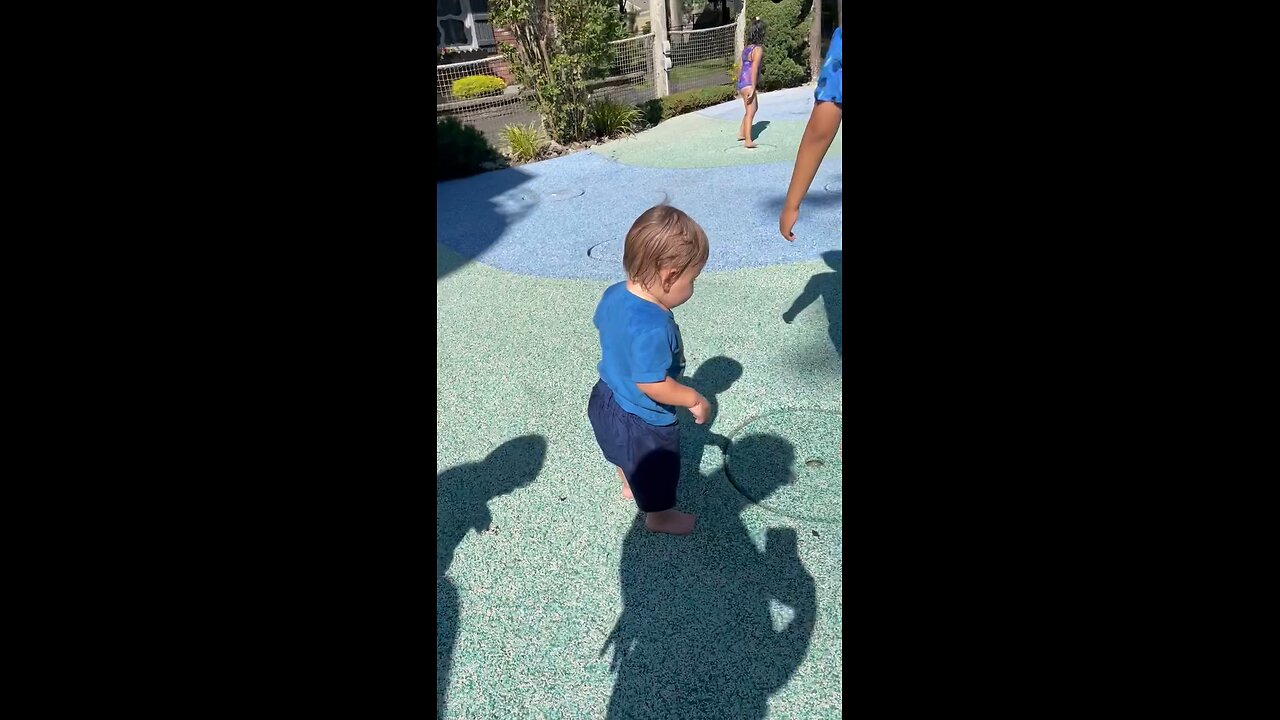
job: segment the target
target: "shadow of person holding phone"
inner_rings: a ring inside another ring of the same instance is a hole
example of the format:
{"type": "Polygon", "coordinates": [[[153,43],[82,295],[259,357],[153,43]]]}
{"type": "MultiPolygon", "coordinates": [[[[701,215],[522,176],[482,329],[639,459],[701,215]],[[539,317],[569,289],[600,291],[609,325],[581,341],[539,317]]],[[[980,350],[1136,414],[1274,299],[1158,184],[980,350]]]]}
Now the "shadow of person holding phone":
{"type": "Polygon", "coordinates": [[[437,717],[443,717],[450,675],[451,663],[459,625],[460,605],[457,588],[447,574],[457,548],[470,531],[481,533],[489,530],[492,522],[488,503],[493,499],[530,484],[541,471],[546,454],[547,443],[544,437],[527,435],[512,439],[495,448],[484,460],[452,468],[437,476],[437,717]]]}
{"type": "MultiPolygon", "coordinates": [[[[612,652],[610,667],[618,673],[606,716],[611,720],[672,720],[716,718],[763,720],[769,697],[785,686],[806,656],[816,617],[816,583],[800,561],[795,530],[775,527],[766,532],[763,552],[756,546],[740,516],[750,501],[735,490],[720,471],[707,480],[715,483],[715,493],[702,505],[697,526],[692,536],[678,537],[647,532],[639,513],[623,542],[620,572],[622,612],[600,653],[612,652]]],[[[753,469],[753,490],[763,490],[763,497],[792,480],[793,447],[784,439],[770,435],[752,435],[735,442],[732,451],[749,457],[769,459],[753,469]]]]}

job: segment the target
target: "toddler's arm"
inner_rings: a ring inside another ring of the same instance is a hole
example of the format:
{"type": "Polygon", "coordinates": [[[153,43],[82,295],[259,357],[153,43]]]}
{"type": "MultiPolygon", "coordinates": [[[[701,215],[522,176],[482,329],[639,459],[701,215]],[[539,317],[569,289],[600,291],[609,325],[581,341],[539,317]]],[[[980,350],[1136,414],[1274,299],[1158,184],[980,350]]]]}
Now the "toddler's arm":
{"type": "Polygon", "coordinates": [[[695,390],[678,382],[669,376],[660,382],[652,383],[635,383],[638,389],[656,402],[666,405],[678,406],[689,408],[694,417],[697,424],[704,424],[710,411],[708,402],[702,395],[695,390]]]}
{"type": "Polygon", "coordinates": [[[842,108],[834,102],[816,102],[802,138],[780,219],[780,231],[783,237],[789,241],[796,240],[792,230],[797,219],[801,203],[812,183],[823,157],[831,145],[842,120],[842,108]]]}

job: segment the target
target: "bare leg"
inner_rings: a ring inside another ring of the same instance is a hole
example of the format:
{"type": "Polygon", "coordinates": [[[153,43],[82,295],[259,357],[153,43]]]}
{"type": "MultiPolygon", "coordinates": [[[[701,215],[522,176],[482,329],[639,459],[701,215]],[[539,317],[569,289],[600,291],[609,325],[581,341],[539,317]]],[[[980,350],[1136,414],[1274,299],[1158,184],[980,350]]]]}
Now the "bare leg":
{"type": "Polygon", "coordinates": [[[744,115],[742,123],[741,122],[737,140],[741,141],[748,138],[750,127],[748,123],[748,113],[751,104],[746,99],[743,95],[744,109],[744,115]]]}
{"type": "Polygon", "coordinates": [[[659,532],[677,535],[686,535],[692,532],[696,523],[696,516],[673,509],[663,511],[646,513],[645,528],[652,532],[659,532]]]}
{"type": "Polygon", "coordinates": [[[632,499],[633,495],[630,487],[621,468],[617,468],[617,473],[622,483],[622,497],[625,499],[632,499]]]}
{"type": "Polygon", "coordinates": [[[743,136],[747,139],[743,146],[750,149],[755,147],[752,136],[752,127],[753,119],[758,109],[758,101],[757,97],[754,93],[750,103],[746,109],[746,115],[744,119],[745,132],[743,136]]]}

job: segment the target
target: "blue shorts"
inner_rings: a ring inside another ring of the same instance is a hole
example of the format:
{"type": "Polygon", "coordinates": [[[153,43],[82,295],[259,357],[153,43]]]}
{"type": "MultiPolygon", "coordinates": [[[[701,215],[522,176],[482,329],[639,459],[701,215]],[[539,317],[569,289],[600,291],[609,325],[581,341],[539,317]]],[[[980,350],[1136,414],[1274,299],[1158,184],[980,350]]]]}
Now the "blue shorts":
{"type": "Polygon", "coordinates": [[[664,426],[654,426],[624,410],[614,401],[613,392],[601,379],[593,388],[588,405],[588,415],[598,443],[606,459],[621,469],[632,491],[638,509],[645,512],[657,512],[672,509],[676,504],[676,489],[680,473],[679,434],[679,422],[664,426]]]}

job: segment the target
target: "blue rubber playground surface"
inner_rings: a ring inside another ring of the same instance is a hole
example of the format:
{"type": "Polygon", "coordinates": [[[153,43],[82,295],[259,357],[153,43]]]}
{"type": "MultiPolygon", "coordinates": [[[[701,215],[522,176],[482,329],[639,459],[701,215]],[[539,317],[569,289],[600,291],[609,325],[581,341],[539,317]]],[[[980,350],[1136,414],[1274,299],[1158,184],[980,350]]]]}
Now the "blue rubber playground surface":
{"type": "Polygon", "coordinates": [[[777,220],[812,99],[812,86],[761,94],[753,151],[735,141],[742,110],[737,101],[669,120],[645,132],[577,154],[437,185],[437,496],[437,704],[443,718],[837,718],[842,710],[841,640],[842,460],[837,448],[842,419],[842,136],[837,136],[803,205],[794,245],[779,237],[777,220]],[[687,382],[713,401],[716,413],[706,427],[682,416],[679,508],[698,515],[697,529],[687,538],[648,534],[595,444],[585,410],[600,352],[591,314],[604,288],[624,279],[621,256],[624,233],[640,212],[664,200],[690,214],[707,230],[712,251],[693,298],[675,311],[686,344],[687,382]]]}

